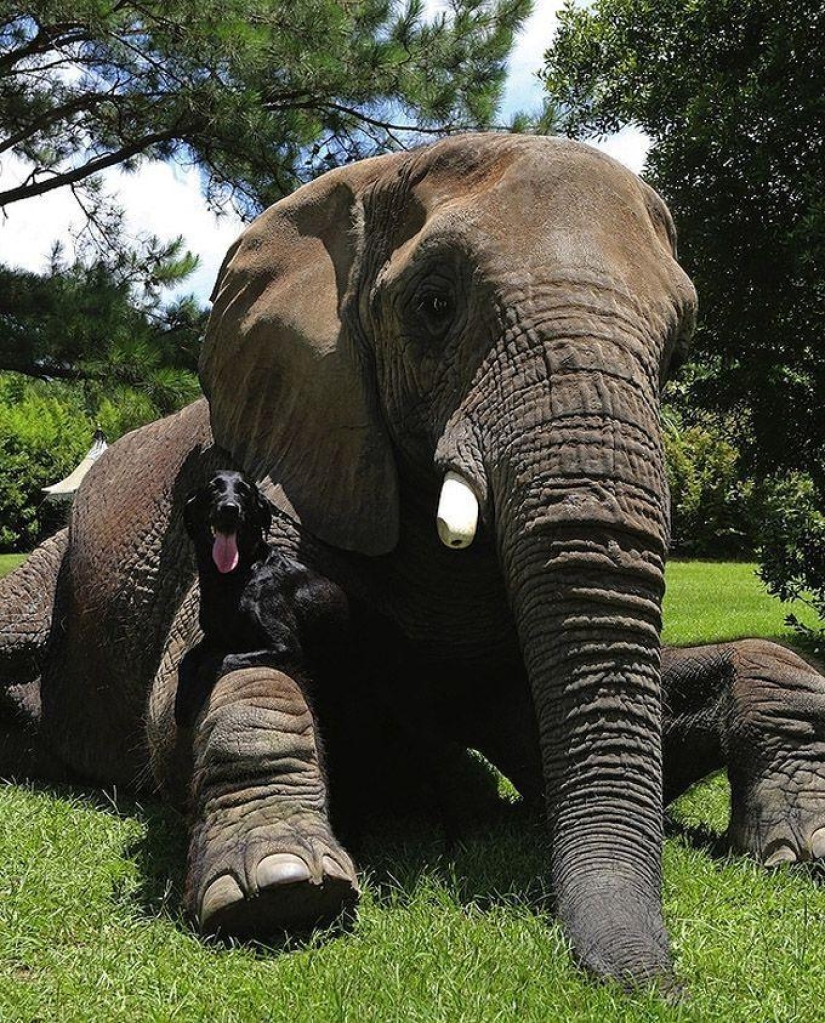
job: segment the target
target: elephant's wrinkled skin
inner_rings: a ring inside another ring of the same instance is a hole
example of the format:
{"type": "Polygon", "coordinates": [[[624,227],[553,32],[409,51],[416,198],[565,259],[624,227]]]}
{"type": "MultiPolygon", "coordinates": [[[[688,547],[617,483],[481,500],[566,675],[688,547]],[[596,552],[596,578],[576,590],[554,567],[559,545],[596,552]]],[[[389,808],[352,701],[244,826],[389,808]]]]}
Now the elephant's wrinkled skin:
{"type": "Polygon", "coordinates": [[[587,147],[564,140],[507,136],[466,136],[334,171],[262,214],[230,251],[219,278],[200,374],[208,399],[122,439],[95,465],[76,498],[69,531],[46,544],[2,584],[0,633],[6,761],[46,775],[64,771],[112,784],[155,783],[192,812],[187,899],[201,927],[245,936],[327,917],[358,893],[352,863],[331,829],[319,733],[327,749],[330,782],[341,811],[398,780],[400,767],[432,773],[460,746],[478,748],[529,796],[546,792],[552,880],[558,910],[580,961],[599,974],[644,980],[671,971],[660,900],[662,804],[711,770],[726,764],[734,790],[731,835],[735,846],[771,862],[822,855],[825,681],[795,654],[761,641],[659,653],[660,612],[667,533],[667,498],[658,415],[661,383],[687,344],[694,318],[694,289],[676,262],[671,218],[656,194],[620,165],[587,147]],[[342,587],[350,599],[351,653],[311,683],[265,667],[228,674],[218,683],[191,736],[176,733],[172,719],[177,662],[197,636],[193,565],[180,518],[185,496],[228,458],[212,446],[212,432],[236,465],[264,479],[279,508],[270,539],[342,587]],[[446,470],[457,472],[478,498],[482,523],[472,547],[453,552],[439,543],[433,517],[446,470]]]}

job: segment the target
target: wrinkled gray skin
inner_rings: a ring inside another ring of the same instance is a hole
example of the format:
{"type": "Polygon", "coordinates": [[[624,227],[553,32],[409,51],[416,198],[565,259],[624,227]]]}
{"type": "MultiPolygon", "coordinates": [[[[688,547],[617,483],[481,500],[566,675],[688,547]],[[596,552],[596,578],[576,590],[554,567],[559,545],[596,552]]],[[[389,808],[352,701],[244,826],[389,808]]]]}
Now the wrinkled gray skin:
{"type": "Polygon", "coordinates": [[[92,469],[75,500],[70,529],[47,543],[0,586],[3,769],[160,788],[192,814],[186,899],[202,929],[258,936],[330,915],[358,894],[353,865],[329,824],[329,785],[341,811],[399,782],[401,761],[414,774],[448,762],[452,748],[477,747],[529,797],[545,792],[552,882],[558,911],[580,962],[598,974],[642,981],[671,972],[660,895],[663,803],[718,766],[727,766],[733,789],[733,845],[770,863],[825,854],[823,779],[825,680],[795,654],[759,640],[659,654],[668,504],[658,415],[661,384],[687,344],[694,320],[694,290],[676,261],[672,220],[658,197],[622,166],[586,147],[562,140],[499,136],[468,136],[335,171],[264,213],[231,250],[220,276],[200,374],[209,399],[121,439],[92,469]],[[193,562],[181,522],[184,497],[229,461],[263,478],[279,508],[270,539],[344,588],[352,608],[352,658],[306,696],[306,682],[270,668],[248,669],[221,678],[192,733],[178,733],[172,720],[177,662],[198,637],[193,562]],[[458,471],[480,499],[481,530],[469,549],[451,552],[438,542],[433,515],[446,469],[458,471]],[[321,762],[318,734],[328,747],[329,783],[321,762]]]}

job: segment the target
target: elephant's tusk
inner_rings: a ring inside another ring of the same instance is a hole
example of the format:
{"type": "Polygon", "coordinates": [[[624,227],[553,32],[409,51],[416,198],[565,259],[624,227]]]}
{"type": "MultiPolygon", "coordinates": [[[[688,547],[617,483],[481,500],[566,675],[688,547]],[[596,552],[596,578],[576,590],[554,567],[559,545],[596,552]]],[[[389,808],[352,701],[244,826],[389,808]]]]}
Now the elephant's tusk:
{"type": "Polygon", "coordinates": [[[447,546],[454,549],[466,548],[471,544],[475,536],[479,512],[477,498],[464,479],[453,471],[448,471],[445,476],[441,491],[437,514],[437,528],[440,539],[447,546]]]}

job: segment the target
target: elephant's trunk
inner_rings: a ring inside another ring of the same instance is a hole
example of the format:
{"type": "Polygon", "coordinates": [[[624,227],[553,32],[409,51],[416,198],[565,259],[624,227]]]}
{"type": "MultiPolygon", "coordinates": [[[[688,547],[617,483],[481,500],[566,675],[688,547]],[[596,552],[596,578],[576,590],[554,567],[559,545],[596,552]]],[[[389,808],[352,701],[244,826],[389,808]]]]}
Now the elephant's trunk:
{"type": "Polygon", "coordinates": [[[489,462],[499,554],[533,691],[539,726],[552,841],[552,878],[558,911],[581,961],[597,973],[643,980],[669,972],[670,961],[661,908],[662,784],[659,632],[666,536],[666,503],[662,452],[656,417],[657,388],[630,346],[576,339],[575,345],[555,341],[543,354],[542,365],[525,374],[518,398],[528,430],[506,438],[489,462]]]}

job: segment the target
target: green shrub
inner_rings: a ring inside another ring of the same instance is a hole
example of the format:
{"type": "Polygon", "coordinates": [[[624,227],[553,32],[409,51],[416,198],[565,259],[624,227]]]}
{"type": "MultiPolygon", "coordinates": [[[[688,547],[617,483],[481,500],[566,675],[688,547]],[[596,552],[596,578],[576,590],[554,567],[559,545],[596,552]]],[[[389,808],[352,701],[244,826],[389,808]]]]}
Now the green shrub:
{"type": "Polygon", "coordinates": [[[78,464],[90,446],[95,427],[100,426],[110,443],[125,433],[157,418],[161,412],[145,392],[125,388],[115,394],[88,383],[73,384],[37,381],[12,373],[0,373],[0,551],[27,551],[60,526],[65,516],[66,506],[45,499],[41,488],[61,480],[78,464]]]}
{"type": "MultiPolygon", "coordinates": [[[[810,477],[803,473],[794,473],[772,481],[764,502],[759,553],[760,575],[770,591],[784,601],[801,600],[816,610],[820,619],[825,619],[825,495],[820,492],[810,477]]],[[[825,638],[825,621],[818,631],[804,625],[791,613],[786,620],[800,632],[820,645],[825,638]]]]}
{"type": "Polygon", "coordinates": [[[758,521],[759,494],[752,481],[744,476],[736,447],[722,435],[723,426],[715,424],[698,424],[682,427],[679,417],[673,410],[667,410],[664,417],[664,441],[671,498],[671,551],[678,556],[722,558],[750,556],[755,549],[758,521]]]}
{"type": "Polygon", "coordinates": [[[666,407],[663,416],[668,478],[671,490],[672,550],[677,556],[721,558],[756,555],[760,564],[759,574],[770,592],[784,602],[802,601],[814,610],[823,622],[818,630],[789,613],[786,621],[819,652],[825,647],[825,492],[809,474],[799,471],[756,480],[747,477],[738,448],[726,437],[725,425],[706,418],[685,428],[679,411],[666,407]]]}
{"type": "Polygon", "coordinates": [[[0,376],[0,549],[8,551],[26,551],[38,540],[42,529],[37,512],[46,511],[41,487],[55,482],[67,475],[84,455],[91,441],[93,425],[84,414],[81,402],[69,400],[65,392],[54,396],[8,373],[0,376]]]}

